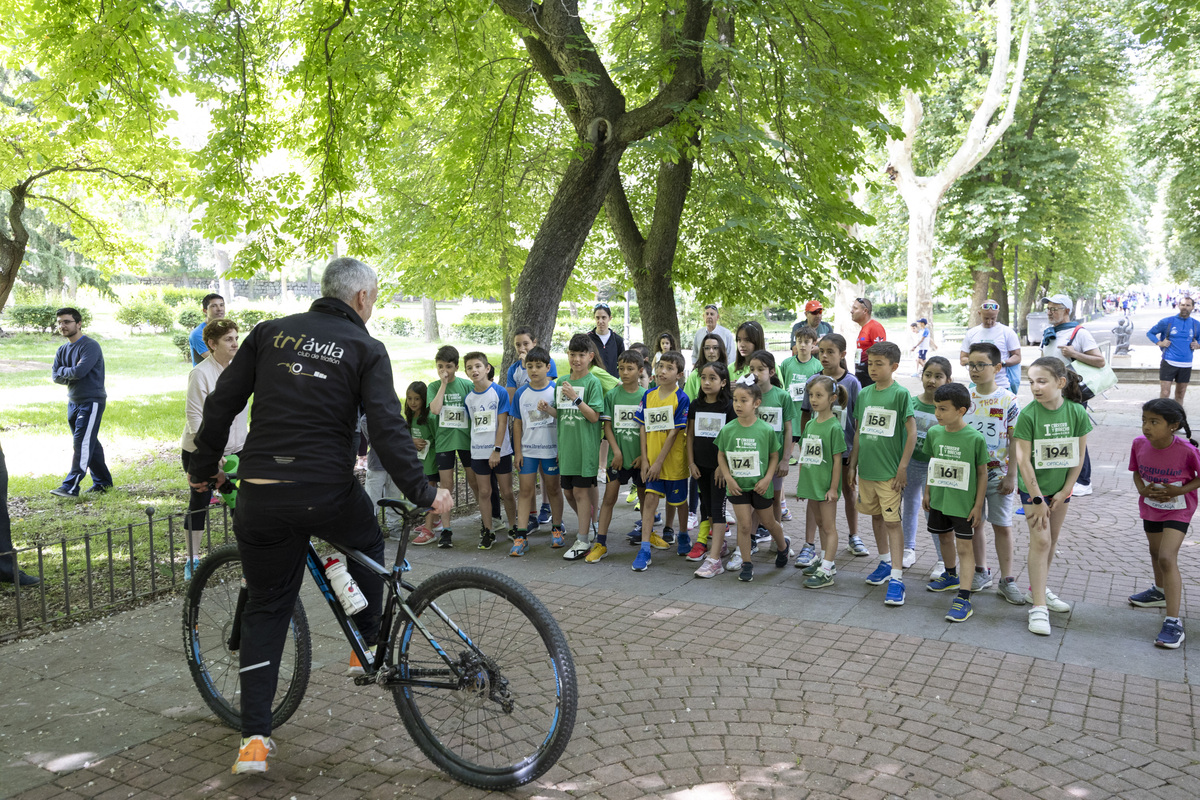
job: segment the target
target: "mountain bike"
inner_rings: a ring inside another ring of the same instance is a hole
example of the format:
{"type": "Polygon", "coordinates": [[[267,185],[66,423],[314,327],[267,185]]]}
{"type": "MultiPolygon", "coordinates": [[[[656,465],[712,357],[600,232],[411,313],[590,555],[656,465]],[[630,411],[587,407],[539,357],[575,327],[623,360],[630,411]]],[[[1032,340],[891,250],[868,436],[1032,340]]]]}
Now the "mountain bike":
{"type": "MultiPolygon", "coordinates": [[[[410,568],[405,556],[411,529],[429,512],[405,501],[384,499],[378,505],[400,511],[403,531],[391,570],[355,550],[329,545],[378,574],[386,584],[379,642],[371,652],[333,592],[314,544],[309,542],[307,568],[365,671],[353,683],[390,689],[400,716],[417,747],[438,767],[462,783],[486,789],[508,789],[528,783],[546,772],[564,752],[573,731],[578,695],[574,662],[562,631],[544,604],[514,578],[478,567],[457,567],[433,575],[416,587],[403,577],[410,568]]],[[[187,591],[183,616],[183,639],[192,676],[206,704],[228,726],[240,731],[239,656],[242,612],[248,599],[237,546],[231,543],[212,552],[197,568],[187,591]]],[[[297,597],[272,708],[273,726],[284,724],[300,706],[309,680],[312,656],[309,623],[302,602],[297,597]]]]}

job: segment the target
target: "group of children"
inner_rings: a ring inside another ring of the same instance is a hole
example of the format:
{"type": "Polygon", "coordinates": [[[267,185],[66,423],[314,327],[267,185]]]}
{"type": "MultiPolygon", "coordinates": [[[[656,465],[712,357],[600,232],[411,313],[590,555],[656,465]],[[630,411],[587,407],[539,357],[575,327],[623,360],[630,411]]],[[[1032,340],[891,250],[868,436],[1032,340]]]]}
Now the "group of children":
{"type": "MultiPolygon", "coordinates": [[[[642,515],[627,537],[636,549],[631,569],[648,570],[655,550],[669,550],[700,564],[694,575],[709,579],[731,570],[743,581],[754,580],[753,556],[768,539],[777,569],[791,561],[791,543],[779,524],[790,518],[782,484],[796,466],[795,498],[806,501],[805,542],[795,560],[807,589],[835,584],[838,500],[844,500],[849,552],[860,558],[871,554],[857,532],[857,512],[869,515],[880,560],[865,582],[885,588],[884,605],[902,606],[906,595],[904,572],[914,564],[920,510],[939,558],[927,590],[954,593],[945,619],[961,623],[973,616],[972,594],[992,586],[983,522],[991,523],[999,572],[996,592],[1012,605],[1029,604],[1028,630],[1048,636],[1051,614],[1071,611],[1046,582],[1091,427],[1077,375],[1056,358],[1038,358],[1027,370],[1034,401],[1024,407],[995,379],[1005,373],[999,348],[983,342],[968,349],[970,387],[951,381],[951,364],[941,356],[929,357],[920,370],[922,392],[914,397],[893,378],[902,356],[895,343],[879,342],[866,351],[872,385],[863,388],[845,365],[846,339],[804,328],[797,332],[792,356],[777,367],[760,325],[747,321],[736,332],[737,357],[729,365],[722,337],[709,333],[689,374],[684,356],[661,336],[653,363],[645,346],[633,345],[619,356],[616,380],[600,367],[599,355],[587,334],[575,334],[568,343],[569,376],[558,378],[550,355],[525,328],[513,335],[518,358],[508,373],[507,390],[495,385],[486,355],[475,351],[462,357],[468,380],[457,376],[458,352],[445,346],[437,354],[438,383],[409,386],[405,411],[430,482],[450,482],[456,453],[483,512],[478,548],[492,548],[500,521],[495,485],[511,522],[509,556],[526,555],[531,534],[549,521],[551,548],[565,548],[564,559],[596,563],[609,555],[609,529],[622,486],[632,483],[642,515]],[[1016,586],[1012,547],[1014,488],[1029,527],[1028,592],[1016,586]],[[563,521],[563,497],[578,516],[576,539],[569,549],[563,521]],[[698,526],[688,529],[689,483],[698,496],[698,526]],[[726,502],[732,507],[737,546],[728,552],[726,502]],[[596,485],[602,462],[607,480],[602,503],[596,485]],[[665,502],[666,525],[656,533],[659,501],[665,502]],[[512,470],[519,474],[519,490],[514,501],[512,470]],[[539,478],[544,502],[535,514],[539,478]]],[[[1147,402],[1130,460],[1154,567],[1155,585],[1129,599],[1136,606],[1165,607],[1168,615],[1155,644],[1174,649],[1183,641],[1177,554],[1197,503],[1200,459],[1191,435],[1182,407],[1166,398],[1147,402]]],[[[412,543],[452,547],[452,531],[431,516],[412,543]]]]}

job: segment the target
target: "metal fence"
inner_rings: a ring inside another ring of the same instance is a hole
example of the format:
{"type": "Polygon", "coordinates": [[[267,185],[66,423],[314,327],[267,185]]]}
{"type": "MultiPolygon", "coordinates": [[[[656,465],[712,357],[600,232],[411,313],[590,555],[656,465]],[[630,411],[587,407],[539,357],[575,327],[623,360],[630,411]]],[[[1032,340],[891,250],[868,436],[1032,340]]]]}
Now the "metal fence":
{"type": "MultiPolygon", "coordinates": [[[[0,642],[101,615],[180,591],[185,584],[184,570],[188,553],[188,533],[183,526],[186,510],[161,515],[152,507],[146,507],[144,520],[51,542],[40,542],[14,550],[18,567],[42,580],[38,586],[5,585],[0,594],[0,642]]],[[[234,540],[229,509],[224,503],[210,507],[198,556],[202,557],[213,549],[234,540]]],[[[454,485],[455,513],[469,509],[470,496],[464,478],[456,464],[454,485]]]]}

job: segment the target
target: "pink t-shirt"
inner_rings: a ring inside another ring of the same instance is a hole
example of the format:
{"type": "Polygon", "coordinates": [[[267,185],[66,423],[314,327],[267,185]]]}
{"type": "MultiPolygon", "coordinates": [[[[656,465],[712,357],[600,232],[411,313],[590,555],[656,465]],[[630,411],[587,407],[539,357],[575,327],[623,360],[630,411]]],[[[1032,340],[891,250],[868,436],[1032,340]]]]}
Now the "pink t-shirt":
{"type": "MultiPolygon", "coordinates": [[[[1138,472],[1146,483],[1173,484],[1181,485],[1190,482],[1200,473],[1200,452],[1185,439],[1176,437],[1171,445],[1164,449],[1156,449],[1145,436],[1139,436],[1132,442],[1129,470],[1138,472]]],[[[1138,499],[1141,519],[1154,522],[1167,521],[1190,522],[1197,506],[1197,491],[1193,491],[1164,503],[1152,504],[1144,496],[1138,499]],[[1183,508],[1166,508],[1156,507],[1177,505],[1179,501],[1183,501],[1183,508]]]]}

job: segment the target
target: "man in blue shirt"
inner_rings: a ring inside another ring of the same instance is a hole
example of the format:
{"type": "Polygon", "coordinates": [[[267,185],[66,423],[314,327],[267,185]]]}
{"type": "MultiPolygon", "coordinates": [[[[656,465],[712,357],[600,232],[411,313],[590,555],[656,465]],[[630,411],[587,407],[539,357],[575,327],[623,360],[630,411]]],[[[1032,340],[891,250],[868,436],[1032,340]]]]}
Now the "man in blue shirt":
{"type": "Polygon", "coordinates": [[[204,340],[203,331],[206,325],[214,321],[225,317],[226,310],[224,298],[220,294],[211,293],[202,298],[202,308],[206,316],[205,320],[194,329],[189,336],[189,342],[191,351],[192,365],[195,366],[208,357],[209,352],[204,340]]]}
{"type": "Polygon", "coordinates": [[[90,471],[93,482],[87,493],[103,493],[112,487],[113,480],[105,461],[103,449],[98,439],[98,432],[106,402],[104,359],[99,343],[81,333],[81,313],[73,307],[60,308],[56,316],[61,333],[67,340],[57,351],[52,368],[52,380],[68,387],[68,422],[73,434],[73,457],[71,469],[60,487],[51,490],[51,494],[61,497],[78,497],[82,478],[90,471]]]}
{"type": "Polygon", "coordinates": [[[1194,350],[1200,349],[1200,321],[1189,317],[1194,308],[1194,299],[1184,296],[1178,303],[1177,316],[1162,319],[1147,332],[1148,339],[1163,350],[1159,371],[1161,399],[1170,396],[1171,384],[1175,383],[1175,399],[1182,405],[1191,374],[1194,350]]]}

